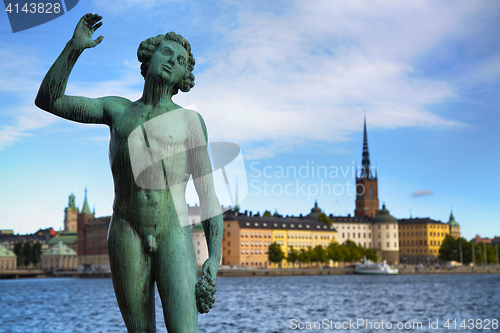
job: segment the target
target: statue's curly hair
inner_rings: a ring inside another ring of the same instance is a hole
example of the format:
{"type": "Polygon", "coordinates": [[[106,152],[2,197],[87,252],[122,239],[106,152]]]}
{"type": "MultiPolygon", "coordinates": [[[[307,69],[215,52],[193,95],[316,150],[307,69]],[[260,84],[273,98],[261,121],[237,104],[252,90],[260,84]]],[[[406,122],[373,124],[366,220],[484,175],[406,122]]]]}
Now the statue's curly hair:
{"type": "Polygon", "coordinates": [[[147,74],[151,58],[153,54],[161,43],[167,40],[170,40],[176,42],[185,48],[188,55],[188,60],[186,66],[188,70],[186,76],[174,87],[173,94],[177,93],[179,89],[184,92],[188,92],[194,85],[195,76],[192,73],[195,64],[195,60],[191,51],[191,47],[188,41],[182,36],[173,32],[166,33],[167,34],[149,38],[141,42],[137,52],[138,59],[141,63],[141,75],[145,78],[147,74]]]}

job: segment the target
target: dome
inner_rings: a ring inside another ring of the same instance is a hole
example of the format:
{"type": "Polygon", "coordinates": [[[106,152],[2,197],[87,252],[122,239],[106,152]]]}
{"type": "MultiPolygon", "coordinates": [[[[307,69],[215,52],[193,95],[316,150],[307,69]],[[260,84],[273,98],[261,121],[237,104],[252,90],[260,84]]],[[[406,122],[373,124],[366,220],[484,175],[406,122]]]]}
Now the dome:
{"type": "Polygon", "coordinates": [[[453,213],[451,213],[450,216],[449,221],[448,223],[450,227],[460,227],[459,223],[456,221],[455,221],[453,213]]]}
{"type": "Polygon", "coordinates": [[[311,213],[305,216],[306,218],[310,219],[317,220],[322,211],[318,206],[317,202],[316,200],[315,205],[311,210],[311,213]]]}
{"type": "Polygon", "coordinates": [[[373,222],[376,223],[395,223],[397,224],[398,222],[396,218],[389,214],[389,210],[387,210],[385,204],[383,204],[383,206],[378,215],[374,218],[373,222]]]}

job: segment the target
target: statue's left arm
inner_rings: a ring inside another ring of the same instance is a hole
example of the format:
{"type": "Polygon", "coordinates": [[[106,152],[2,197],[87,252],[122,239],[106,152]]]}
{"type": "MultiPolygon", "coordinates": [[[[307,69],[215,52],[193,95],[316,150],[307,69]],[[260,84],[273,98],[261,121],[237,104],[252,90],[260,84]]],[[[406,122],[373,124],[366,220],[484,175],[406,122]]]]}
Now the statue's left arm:
{"type": "Polygon", "coordinates": [[[221,254],[223,231],[223,219],[220,204],[215,192],[212,170],[207,147],[208,137],[206,127],[202,117],[196,114],[196,120],[193,120],[192,127],[192,147],[189,151],[189,162],[195,188],[199,197],[202,223],[208,247],[209,257],[203,265],[202,269],[201,278],[210,281],[215,281],[218,268],[221,258],[221,254]],[[195,125],[196,121],[199,124],[195,125]]]}

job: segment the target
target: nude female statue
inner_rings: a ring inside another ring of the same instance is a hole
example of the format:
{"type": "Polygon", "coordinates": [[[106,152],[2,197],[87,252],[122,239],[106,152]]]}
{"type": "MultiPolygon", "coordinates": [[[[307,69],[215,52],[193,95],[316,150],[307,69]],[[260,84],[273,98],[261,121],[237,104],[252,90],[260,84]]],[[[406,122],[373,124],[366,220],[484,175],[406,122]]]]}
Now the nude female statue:
{"type": "Polygon", "coordinates": [[[172,96],[180,90],[186,92],[194,85],[194,76],[191,72],[194,65],[190,44],[181,36],[171,32],[142,42],[137,52],[145,82],[142,98],[135,102],[116,96],[91,99],[64,95],[71,70],[84,49],[96,47],[103,39],[102,35],[93,41],[92,35],[102,24],[102,17],[95,14],[86,14],[80,20],[71,39],[44,78],[35,101],[37,106],[58,116],[77,122],[105,124],[110,127],[109,158],[114,181],[115,197],[108,235],[108,248],[114,289],[123,318],[129,332],[155,332],[154,287],[155,282],[161,298],[166,326],[169,332],[198,332],[197,312],[208,312],[214,303],[215,279],[220,260],[223,228],[220,205],[215,193],[207,149],[207,134],[203,119],[194,111],[183,109],[172,102],[172,96]],[[203,223],[210,256],[203,265],[201,279],[199,281],[194,250],[190,234],[185,197],[186,184],[191,175],[199,198],[203,223]]]}

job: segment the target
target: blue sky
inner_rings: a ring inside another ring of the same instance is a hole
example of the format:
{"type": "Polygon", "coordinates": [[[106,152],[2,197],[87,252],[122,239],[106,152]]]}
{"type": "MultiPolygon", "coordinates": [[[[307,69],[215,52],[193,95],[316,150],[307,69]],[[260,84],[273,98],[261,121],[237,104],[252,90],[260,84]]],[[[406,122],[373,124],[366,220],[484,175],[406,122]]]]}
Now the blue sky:
{"type": "MultiPolygon", "coordinates": [[[[97,216],[111,215],[112,211],[113,185],[107,157],[109,129],[105,126],[72,123],[37,109],[33,104],[40,82],[69,39],[80,17],[89,11],[103,16],[103,26],[94,34],[105,36],[100,45],[83,53],[70,76],[67,94],[94,97],[116,95],[135,100],[141,96],[143,81],[136,56],[137,47],[142,40],[171,31],[179,32],[190,41],[196,61],[196,86],[188,93],[180,93],[174,99],[178,104],[195,108],[205,119],[211,141],[229,141],[240,145],[247,170],[248,194],[241,204],[241,208],[253,211],[276,210],[282,214],[307,214],[316,199],[327,214],[344,215],[354,212],[352,169],[361,163],[363,116],[366,109],[370,156],[379,173],[379,198],[396,218],[425,217],[446,221],[452,209],[465,237],[500,235],[499,180],[497,176],[500,163],[498,140],[500,93],[500,4],[489,1],[348,1],[315,1],[313,6],[305,1],[244,2],[230,1],[90,1],[82,1],[70,12],[50,22],[23,32],[12,34],[5,12],[0,17],[0,227],[18,233],[30,233],[45,227],[62,228],[64,208],[72,191],[81,207],[86,186],[90,205],[95,207],[97,216]],[[281,174],[279,170],[305,170],[309,166],[307,176],[281,174]],[[312,175],[313,166],[327,168],[329,174],[312,175]]],[[[197,200],[188,195],[191,204],[197,200]]]]}

